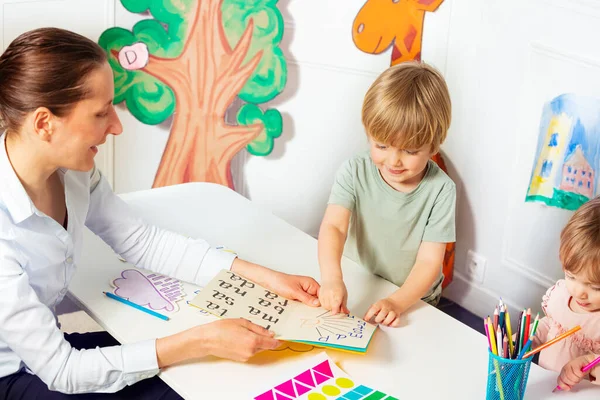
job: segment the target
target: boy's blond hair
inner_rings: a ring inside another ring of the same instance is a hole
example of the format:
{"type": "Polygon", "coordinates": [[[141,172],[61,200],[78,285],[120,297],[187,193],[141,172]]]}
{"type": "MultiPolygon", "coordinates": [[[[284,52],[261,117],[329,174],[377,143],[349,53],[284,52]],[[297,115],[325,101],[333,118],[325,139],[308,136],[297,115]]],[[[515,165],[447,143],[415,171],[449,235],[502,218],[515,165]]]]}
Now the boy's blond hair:
{"type": "Polygon", "coordinates": [[[580,207],[569,220],[567,224],[561,232],[559,256],[564,270],[574,274],[583,272],[591,282],[600,284],[600,196],[589,201],[580,207]]]}
{"type": "Polygon", "coordinates": [[[362,121],[367,133],[374,141],[402,149],[417,149],[430,144],[432,152],[436,153],[446,137],[451,120],[451,103],[447,86],[440,72],[434,68],[422,62],[405,62],[394,66],[390,67],[377,78],[368,90],[365,96],[362,109],[362,121]]]}

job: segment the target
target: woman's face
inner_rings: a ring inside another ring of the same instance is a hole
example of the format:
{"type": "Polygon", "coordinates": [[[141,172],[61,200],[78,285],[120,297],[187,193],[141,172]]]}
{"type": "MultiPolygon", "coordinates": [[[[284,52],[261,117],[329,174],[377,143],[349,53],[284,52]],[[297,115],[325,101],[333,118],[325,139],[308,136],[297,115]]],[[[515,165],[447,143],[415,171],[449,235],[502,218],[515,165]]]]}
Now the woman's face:
{"type": "Polygon", "coordinates": [[[114,90],[113,74],[108,62],[90,73],[85,83],[89,92],[89,97],[77,103],[68,115],[56,120],[56,125],[52,137],[52,156],[57,166],[79,171],[88,171],[94,166],[94,158],[98,151],[97,147],[105,142],[108,135],[118,135],[122,133],[122,126],[113,106],[114,90]]]}

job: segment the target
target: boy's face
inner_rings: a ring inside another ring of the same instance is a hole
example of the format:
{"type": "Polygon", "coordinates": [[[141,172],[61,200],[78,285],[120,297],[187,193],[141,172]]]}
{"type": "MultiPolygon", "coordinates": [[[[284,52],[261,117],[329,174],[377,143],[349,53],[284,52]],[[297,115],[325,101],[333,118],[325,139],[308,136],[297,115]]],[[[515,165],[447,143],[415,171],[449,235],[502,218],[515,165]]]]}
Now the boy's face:
{"type": "Polygon", "coordinates": [[[584,313],[600,311],[600,283],[591,283],[585,273],[581,272],[576,274],[566,271],[565,272],[565,277],[567,290],[572,297],[570,308],[574,311],[580,313],[584,313]]]}
{"type": "Polygon", "coordinates": [[[383,179],[394,189],[403,192],[407,192],[416,188],[424,175],[428,161],[433,154],[430,145],[426,145],[419,149],[399,149],[376,141],[369,137],[371,158],[377,167],[383,179]]]}

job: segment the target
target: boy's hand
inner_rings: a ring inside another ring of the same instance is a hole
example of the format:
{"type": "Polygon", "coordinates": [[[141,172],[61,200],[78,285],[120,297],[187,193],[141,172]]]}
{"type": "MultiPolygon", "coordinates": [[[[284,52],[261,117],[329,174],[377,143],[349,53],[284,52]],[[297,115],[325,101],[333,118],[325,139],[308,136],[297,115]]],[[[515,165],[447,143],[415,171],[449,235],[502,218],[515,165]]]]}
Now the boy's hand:
{"type": "Polygon", "coordinates": [[[333,279],[329,280],[322,280],[318,295],[321,306],[329,310],[334,314],[340,313],[349,313],[346,303],[347,303],[347,290],[342,279],[333,279]]]}
{"type": "Polygon", "coordinates": [[[588,356],[582,356],[574,359],[564,365],[557,380],[557,384],[562,390],[567,391],[571,390],[573,386],[581,382],[587,374],[581,371],[584,366],[588,364],[590,360],[588,356]]]}
{"type": "Polygon", "coordinates": [[[364,320],[370,322],[373,318],[373,322],[387,326],[396,327],[400,326],[400,316],[401,312],[399,304],[390,298],[385,298],[374,303],[369,309],[365,315],[364,320]]]}

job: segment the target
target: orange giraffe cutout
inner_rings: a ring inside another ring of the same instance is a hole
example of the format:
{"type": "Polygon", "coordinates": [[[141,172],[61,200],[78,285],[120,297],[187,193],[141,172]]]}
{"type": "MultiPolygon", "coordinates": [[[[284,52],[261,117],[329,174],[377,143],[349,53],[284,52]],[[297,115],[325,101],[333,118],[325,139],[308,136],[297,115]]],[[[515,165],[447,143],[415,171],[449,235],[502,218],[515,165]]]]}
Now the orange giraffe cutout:
{"type": "Polygon", "coordinates": [[[355,18],[352,33],[354,43],[361,51],[372,54],[380,54],[393,45],[391,65],[395,65],[402,62],[412,60],[421,61],[421,49],[422,35],[425,13],[435,11],[444,0],[367,0],[355,18]]]}

